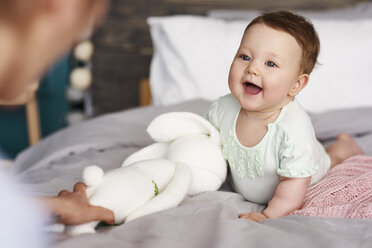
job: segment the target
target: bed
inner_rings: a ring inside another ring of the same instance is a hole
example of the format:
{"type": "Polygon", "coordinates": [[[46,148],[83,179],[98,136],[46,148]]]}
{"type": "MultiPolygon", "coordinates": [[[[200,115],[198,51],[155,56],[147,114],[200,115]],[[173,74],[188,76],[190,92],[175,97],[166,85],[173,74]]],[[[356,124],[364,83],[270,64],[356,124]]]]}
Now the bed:
{"type": "MultiPolygon", "coordinates": [[[[13,168],[20,180],[37,196],[48,196],[55,195],[62,189],[71,190],[73,184],[81,180],[82,171],[86,166],[94,164],[101,166],[105,171],[119,167],[127,156],[153,142],[146,132],[146,128],[152,119],[162,113],[176,111],[186,111],[196,113],[201,115],[207,111],[212,99],[225,93],[226,67],[229,63],[241,30],[248,20],[232,20],[228,18],[238,13],[223,12],[210,12],[211,17],[189,16],[178,16],[149,19],[155,50],[154,58],[151,66],[150,83],[152,99],[152,105],[104,115],[62,130],[48,137],[19,155],[16,160],[13,168]],[[206,46],[179,47],[188,44],[187,39],[194,40],[204,34],[216,42],[212,45],[206,46]],[[221,47],[227,48],[209,63],[214,71],[200,70],[200,63],[206,63],[216,51],[221,51],[221,47]],[[176,39],[184,30],[188,31],[188,37],[183,37],[183,43],[176,39]],[[213,82],[213,86],[202,84],[206,81],[213,82]],[[191,54],[199,55],[196,63],[191,54]],[[168,72],[166,65],[172,65],[168,72]]],[[[265,206],[246,201],[231,189],[228,177],[220,190],[185,198],[179,207],[149,215],[119,226],[102,226],[97,229],[97,233],[71,237],[58,233],[49,233],[52,247],[228,247],[372,247],[372,218],[323,217],[294,214],[282,218],[266,220],[257,223],[237,218],[240,212],[262,211],[265,206]]],[[[361,9],[365,18],[344,20],[313,18],[320,34],[326,34],[331,30],[337,31],[342,27],[341,32],[333,32],[324,40],[326,48],[320,58],[326,72],[319,69],[313,77],[314,85],[299,100],[309,112],[318,139],[326,146],[335,139],[339,132],[350,133],[366,154],[353,159],[365,162],[363,167],[372,172],[372,107],[370,70],[372,65],[365,54],[372,54],[370,40],[372,32],[371,12],[366,11],[366,6],[372,10],[371,3],[361,7],[353,8],[349,12],[361,18],[361,9]],[[339,57],[340,46],[354,44],[358,41],[358,47],[353,46],[353,53],[348,55],[348,67],[350,71],[350,63],[356,67],[353,73],[347,73],[346,69],[340,69],[339,57]],[[334,80],[328,76],[326,71],[342,70],[335,75],[343,74],[334,80]],[[346,36],[341,43],[342,32],[353,32],[353,35],[346,36]],[[332,91],[332,97],[322,93],[332,91]],[[326,78],[327,84],[318,80],[326,78]],[[335,62],[338,68],[331,67],[335,62]]],[[[366,215],[371,214],[372,198],[363,203],[367,210],[366,215]]],[[[254,15],[254,12],[246,12],[244,16],[254,15]]],[[[350,211],[358,212],[361,208],[354,208],[350,211]]],[[[372,182],[372,173],[366,174],[372,182]]],[[[143,88],[148,90],[145,82],[143,88]]]]}

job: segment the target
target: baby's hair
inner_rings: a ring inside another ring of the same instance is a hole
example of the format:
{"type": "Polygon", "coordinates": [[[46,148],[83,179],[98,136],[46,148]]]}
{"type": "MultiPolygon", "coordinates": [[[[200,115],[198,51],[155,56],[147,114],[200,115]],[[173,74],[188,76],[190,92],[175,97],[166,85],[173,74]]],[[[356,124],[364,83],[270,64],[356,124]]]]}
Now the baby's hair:
{"type": "Polygon", "coordinates": [[[251,21],[246,28],[245,33],[252,25],[261,23],[266,25],[276,30],[284,31],[294,37],[300,46],[302,50],[302,57],[300,67],[300,73],[305,73],[310,74],[313,69],[318,57],[320,46],[318,35],[312,23],[301,16],[293,13],[289,11],[285,11],[280,11],[267,12],[262,14],[251,21]]]}

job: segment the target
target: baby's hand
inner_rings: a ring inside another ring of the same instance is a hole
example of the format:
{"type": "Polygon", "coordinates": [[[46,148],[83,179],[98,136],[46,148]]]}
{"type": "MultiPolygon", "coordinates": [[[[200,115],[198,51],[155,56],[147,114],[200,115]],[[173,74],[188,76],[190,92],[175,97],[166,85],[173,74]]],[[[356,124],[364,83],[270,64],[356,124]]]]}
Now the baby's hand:
{"type": "Polygon", "coordinates": [[[264,214],[255,212],[251,212],[253,213],[244,213],[239,215],[239,219],[240,218],[251,220],[257,222],[267,219],[268,219],[264,214]]]}

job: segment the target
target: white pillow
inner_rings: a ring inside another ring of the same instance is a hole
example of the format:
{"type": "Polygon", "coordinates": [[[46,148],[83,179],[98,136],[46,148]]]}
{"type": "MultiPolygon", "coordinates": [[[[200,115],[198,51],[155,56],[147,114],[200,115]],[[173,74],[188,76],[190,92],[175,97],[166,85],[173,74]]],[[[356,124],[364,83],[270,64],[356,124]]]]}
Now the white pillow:
{"type": "MultiPolygon", "coordinates": [[[[236,51],[239,45],[242,34],[249,20],[229,21],[207,17],[195,16],[171,16],[167,17],[152,17],[148,19],[154,46],[154,54],[150,71],[150,81],[154,105],[167,105],[198,98],[212,100],[229,92],[227,82],[229,68],[236,51]]],[[[320,65],[316,67],[311,75],[309,84],[297,97],[306,110],[314,112],[321,112],[334,109],[367,106],[372,106],[372,62],[370,58],[372,54],[372,20],[335,20],[320,19],[312,20],[321,40],[321,52],[319,58],[320,65]]]]}
{"type": "Polygon", "coordinates": [[[222,20],[196,16],[173,16],[171,17],[153,17],[148,19],[148,23],[150,24],[154,50],[150,71],[150,83],[153,100],[153,104],[158,105],[168,105],[192,99],[200,98],[212,100],[229,92],[227,81],[229,69],[235,53],[240,43],[240,40],[247,22],[227,22],[222,20]]]}
{"type": "Polygon", "coordinates": [[[310,80],[307,86],[297,97],[306,110],[314,112],[322,112],[342,108],[347,108],[372,106],[372,79],[371,75],[372,71],[372,20],[333,21],[331,20],[314,20],[313,23],[319,35],[321,44],[321,50],[318,59],[319,63],[310,75],[310,80]]]}

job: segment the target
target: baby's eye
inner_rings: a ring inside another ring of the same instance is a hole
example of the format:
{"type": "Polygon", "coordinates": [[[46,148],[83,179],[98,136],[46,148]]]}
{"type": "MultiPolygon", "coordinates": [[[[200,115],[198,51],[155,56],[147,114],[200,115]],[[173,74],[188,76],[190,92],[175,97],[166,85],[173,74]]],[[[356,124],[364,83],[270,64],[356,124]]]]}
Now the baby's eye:
{"type": "Polygon", "coordinates": [[[249,56],[245,55],[241,55],[241,58],[245,61],[250,61],[251,59],[249,56]]]}
{"type": "Polygon", "coordinates": [[[276,67],[277,66],[274,62],[270,61],[269,61],[265,63],[267,66],[272,67],[276,67]]]}

